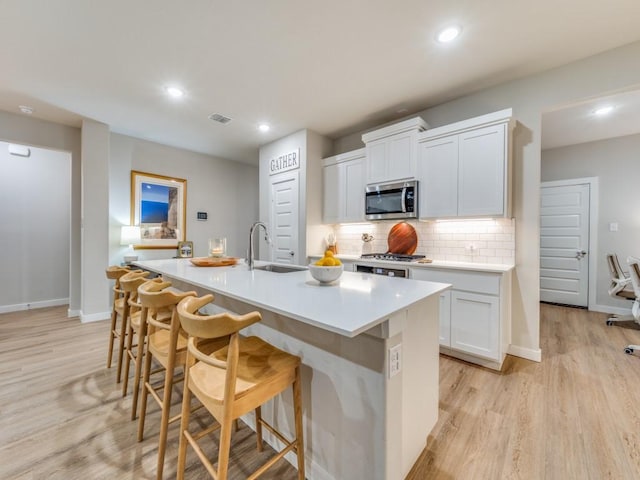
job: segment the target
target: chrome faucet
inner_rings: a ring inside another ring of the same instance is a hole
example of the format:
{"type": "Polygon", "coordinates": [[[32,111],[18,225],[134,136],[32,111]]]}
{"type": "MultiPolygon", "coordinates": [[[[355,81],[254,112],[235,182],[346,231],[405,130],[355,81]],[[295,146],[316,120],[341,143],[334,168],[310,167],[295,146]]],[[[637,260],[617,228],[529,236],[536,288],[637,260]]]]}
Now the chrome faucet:
{"type": "Polygon", "coordinates": [[[258,221],[253,224],[250,229],[249,236],[249,245],[247,263],[249,270],[253,270],[254,266],[254,261],[253,238],[253,234],[257,227],[262,226],[264,230],[265,234],[264,238],[267,243],[271,243],[268,231],[266,225],[262,222],[258,221]]]}

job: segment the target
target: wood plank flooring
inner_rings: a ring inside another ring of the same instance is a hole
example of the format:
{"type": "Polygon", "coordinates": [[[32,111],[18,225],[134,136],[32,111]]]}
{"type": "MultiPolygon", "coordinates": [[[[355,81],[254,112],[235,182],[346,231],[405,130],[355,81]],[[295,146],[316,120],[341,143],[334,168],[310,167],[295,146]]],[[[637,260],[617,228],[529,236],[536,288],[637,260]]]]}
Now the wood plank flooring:
{"type": "MultiPolygon", "coordinates": [[[[420,458],[407,479],[640,479],[640,357],[625,355],[621,349],[629,343],[640,343],[640,328],[631,322],[607,328],[604,314],[556,306],[541,305],[541,344],[544,359],[540,364],[509,356],[501,374],[443,356],[440,369],[440,418],[420,458]]],[[[66,319],[66,307],[57,307],[0,315],[0,479],[155,479],[158,411],[151,402],[145,441],[136,443],[136,423],[129,420],[130,396],[122,399],[119,385],[115,385],[115,369],[105,369],[109,322],[82,324],[76,319],[66,319]]],[[[270,450],[259,455],[255,450],[255,435],[244,425],[234,436],[232,480],[246,478],[248,470],[271,454],[270,450]]],[[[178,428],[171,426],[164,478],[174,478],[178,428]]],[[[294,468],[282,461],[263,478],[284,480],[297,478],[294,468]]],[[[188,457],[187,479],[209,478],[191,451],[188,457]]],[[[194,425],[210,421],[204,411],[194,417],[194,425]]]]}

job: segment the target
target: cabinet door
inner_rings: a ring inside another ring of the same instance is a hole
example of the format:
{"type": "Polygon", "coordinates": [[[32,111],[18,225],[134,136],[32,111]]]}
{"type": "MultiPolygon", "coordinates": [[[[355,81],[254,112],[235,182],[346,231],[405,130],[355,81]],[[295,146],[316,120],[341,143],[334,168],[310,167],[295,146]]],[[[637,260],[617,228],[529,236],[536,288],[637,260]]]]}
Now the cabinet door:
{"type": "Polygon", "coordinates": [[[501,215],[505,214],[505,179],[506,159],[505,136],[506,125],[502,124],[466,132],[459,135],[458,210],[458,216],[501,215]]]}
{"type": "Polygon", "coordinates": [[[340,184],[341,180],[340,169],[340,164],[334,164],[323,167],[323,223],[338,223],[341,216],[340,207],[340,184]]]}
{"type": "Polygon", "coordinates": [[[386,181],[387,169],[387,142],[385,138],[367,143],[366,147],[367,175],[367,184],[382,182],[386,181]]]}
{"type": "Polygon", "coordinates": [[[419,146],[418,179],[419,183],[419,217],[424,218],[455,217],[458,212],[458,135],[422,142],[419,146]]]}
{"type": "Polygon", "coordinates": [[[417,135],[413,132],[407,132],[395,135],[388,138],[387,179],[391,181],[395,180],[415,178],[416,174],[417,155],[416,150],[417,135]]]}
{"type": "Polygon", "coordinates": [[[479,356],[498,361],[500,356],[499,347],[499,297],[456,291],[451,291],[451,348],[479,356]]]}
{"type": "Polygon", "coordinates": [[[359,222],[364,221],[365,202],[364,197],[365,190],[364,169],[364,158],[360,158],[343,163],[345,188],[343,196],[341,200],[344,204],[344,217],[340,220],[343,222],[359,222]]]}
{"type": "Polygon", "coordinates": [[[440,305],[439,316],[439,343],[443,346],[450,347],[451,341],[450,331],[451,315],[451,291],[449,290],[440,293],[439,301],[440,305]]]}

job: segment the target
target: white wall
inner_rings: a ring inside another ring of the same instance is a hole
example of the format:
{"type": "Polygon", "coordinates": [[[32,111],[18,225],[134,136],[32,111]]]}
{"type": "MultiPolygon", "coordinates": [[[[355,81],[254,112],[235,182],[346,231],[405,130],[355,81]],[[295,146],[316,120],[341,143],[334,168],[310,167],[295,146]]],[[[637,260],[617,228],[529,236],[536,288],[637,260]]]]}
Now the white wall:
{"type": "Polygon", "coordinates": [[[27,116],[0,111],[0,140],[50,149],[71,152],[71,183],[70,187],[71,203],[71,233],[69,247],[69,310],[71,314],[78,314],[80,307],[80,262],[80,214],[81,176],[80,129],[31,118],[27,116]]]}
{"type": "Polygon", "coordinates": [[[640,158],[640,134],[542,151],[542,181],[548,181],[590,177],[599,177],[598,216],[597,236],[598,240],[598,251],[591,251],[590,255],[596,255],[597,265],[596,304],[600,306],[610,306],[630,309],[629,302],[614,299],[607,294],[609,283],[609,275],[605,257],[607,253],[617,253],[621,262],[625,262],[627,256],[640,256],[640,197],[637,193],[640,189],[640,158]],[[611,222],[618,222],[618,232],[610,232],[608,227],[611,222]]]}
{"type": "MultiPolygon", "coordinates": [[[[540,328],[539,301],[539,234],[541,155],[541,113],[548,109],[624,89],[635,88],[640,82],[640,42],[629,45],[539,74],[503,84],[417,113],[424,118],[432,128],[506,108],[513,108],[514,115],[518,123],[514,132],[514,216],[516,220],[516,268],[513,277],[512,316],[512,352],[530,359],[540,358],[539,334],[540,328]]],[[[356,134],[338,140],[334,145],[334,154],[362,147],[356,134]]]]}
{"type": "Polygon", "coordinates": [[[27,157],[15,156],[8,153],[9,143],[0,142],[0,175],[3,185],[0,191],[0,217],[2,221],[2,234],[0,238],[0,286],[0,312],[67,304],[69,300],[69,289],[71,193],[71,154],[67,152],[30,147],[31,155],[27,157]]]}
{"type": "MultiPolygon", "coordinates": [[[[258,168],[249,165],[220,159],[214,157],[117,134],[112,133],[110,143],[109,190],[109,264],[120,264],[127,247],[120,246],[120,226],[130,222],[130,172],[133,170],[187,179],[187,212],[186,239],[194,242],[194,256],[207,256],[208,238],[216,236],[226,236],[228,255],[244,258],[248,245],[249,226],[258,219],[258,168]],[[196,214],[200,210],[208,213],[208,221],[197,221],[196,214]]],[[[156,250],[144,249],[135,251],[139,259],[170,258],[176,255],[176,249],[166,249],[156,250]]]]}

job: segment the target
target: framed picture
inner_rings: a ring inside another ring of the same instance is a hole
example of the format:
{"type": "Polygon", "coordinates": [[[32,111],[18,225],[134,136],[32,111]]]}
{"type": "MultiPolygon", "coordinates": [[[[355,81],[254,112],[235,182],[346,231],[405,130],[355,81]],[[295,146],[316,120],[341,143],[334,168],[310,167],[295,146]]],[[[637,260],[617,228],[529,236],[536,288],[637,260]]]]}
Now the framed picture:
{"type": "Polygon", "coordinates": [[[178,243],[178,258],[192,258],[193,256],[193,242],[191,241],[181,241],[179,242],[178,243]]]}
{"type": "Polygon", "coordinates": [[[131,225],[140,225],[141,235],[141,243],[133,247],[137,249],[177,249],[179,242],[184,242],[186,237],[186,180],[182,179],[135,171],[131,171],[131,225]]]}

